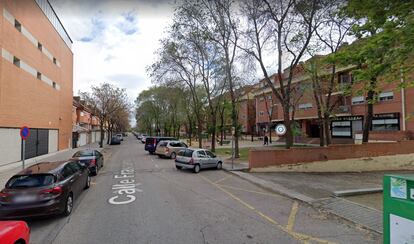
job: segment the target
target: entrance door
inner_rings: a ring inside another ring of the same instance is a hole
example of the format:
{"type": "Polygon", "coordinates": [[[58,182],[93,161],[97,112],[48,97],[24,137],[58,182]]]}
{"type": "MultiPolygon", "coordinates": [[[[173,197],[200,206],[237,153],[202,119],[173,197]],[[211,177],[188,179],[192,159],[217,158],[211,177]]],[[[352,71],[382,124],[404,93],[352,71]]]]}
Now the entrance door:
{"type": "Polygon", "coordinates": [[[48,153],[49,139],[49,130],[47,129],[30,129],[30,133],[28,138],[26,139],[25,146],[25,150],[24,154],[26,159],[32,158],[38,156],[43,155],[48,153]]]}

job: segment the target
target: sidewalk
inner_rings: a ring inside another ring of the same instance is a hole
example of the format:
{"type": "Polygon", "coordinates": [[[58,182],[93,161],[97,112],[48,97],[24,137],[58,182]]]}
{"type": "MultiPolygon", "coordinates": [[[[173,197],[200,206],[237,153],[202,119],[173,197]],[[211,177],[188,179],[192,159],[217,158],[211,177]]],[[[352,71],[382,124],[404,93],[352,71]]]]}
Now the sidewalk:
{"type": "MultiPolygon", "coordinates": [[[[345,173],[295,173],[291,172],[269,173],[250,173],[237,170],[230,170],[228,163],[225,163],[224,169],[240,177],[266,189],[288,197],[302,201],[322,210],[341,217],[371,230],[382,233],[382,193],[377,193],[343,197],[336,197],[334,193],[341,191],[346,191],[355,192],[374,189],[382,189],[382,181],[383,175],[391,172],[345,173]]],[[[237,168],[242,168],[243,163],[237,163],[237,168]]],[[[400,172],[392,172],[393,173],[410,173],[406,171],[400,172]]]]}
{"type": "MultiPolygon", "coordinates": [[[[87,148],[96,149],[102,151],[99,147],[98,143],[92,143],[94,144],[89,144],[78,148],[62,150],[54,153],[44,155],[31,159],[25,160],[25,166],[26,168],[37,163],[41,162],[54,161],[65,160],[71,158],[73,154],[77,151],[84,149],[89,149],[87,148]]],[[[20,161],[8,165],[0,166],[0,186],[1,190],[11,176],[21,171],[22,169],[22,162],[20,161]]],[[[106,146],[105,148],[105,144],[103,149],[105,152],[106,146]]]]}

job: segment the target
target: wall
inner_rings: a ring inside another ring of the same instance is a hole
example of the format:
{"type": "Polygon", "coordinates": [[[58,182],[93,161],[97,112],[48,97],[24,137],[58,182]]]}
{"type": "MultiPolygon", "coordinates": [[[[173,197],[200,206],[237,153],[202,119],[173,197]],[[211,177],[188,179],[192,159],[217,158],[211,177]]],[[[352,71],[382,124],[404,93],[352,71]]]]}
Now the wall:
{"type": "Polygon", "coordinates": [[[58,131],[56,130],[49,130],[49,140],[48,153],[52,153],[58,151],[58,131]]]}
{"type": "Polygon", "coordinates": [[[332,145],[328,147],[293,148],[288,150],[284,149],[273,149],[269,148],[261,149],[251,149],[249,155],[249,168],[256,168],[281,165],[313,162],[317,161],[336,160],[353,158],[372,157],[390,155],[414,153],[414,141],[400,141],[402,142],[380,143],[374,143],[358,145],[353,144],[349,145],[332,145]]]}
{"type": "Polygon", "coordinates": [[[21,144],[20,131],[19,129],[1,128],[0,129],[0,135],[1,141],[3,141],[2,145],[0,147],[0,165],[12,162],[16,162],[21,160],[21,144]]]}
{"type": "Polygon", "coordinates": [[[58,130],[58,150],[69,148],[72,129],[72,112],[73,66],[73,54],[59,35],[42,11],[33,0],[14,1],[10,0],[1,0],[0,5],[0,47],[23,61],[31,67],[46,76],[51,80],[56,82],[57,86],[53,87],[50,82],[42,80],[0,57],[0,127],[9,127],[18,128],[24,125],[33,128],[45,128],[58,130]],[[3,9],[7,9],[10,14],[21,23],[25,30],[26,36],[15,28],[9,21],[5,20],[3,9]],[[47,51],[40,51],[27,36],[27,31],[34,38],[40,42],[47,51]],[[50,58],[50,54],[57,59],[56,65],[50,58]]]}

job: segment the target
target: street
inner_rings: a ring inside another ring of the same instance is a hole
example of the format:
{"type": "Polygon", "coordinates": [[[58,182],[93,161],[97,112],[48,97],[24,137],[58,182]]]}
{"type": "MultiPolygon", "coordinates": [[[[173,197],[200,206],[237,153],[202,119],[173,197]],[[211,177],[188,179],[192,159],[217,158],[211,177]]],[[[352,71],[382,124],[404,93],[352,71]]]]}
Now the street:
{"type": "Polygon", "coordinates": [[[75,203],[75,209],[71,216],[29,220],[32,243],[189,243],[379,243],[381,237],[336,218],[328,216],[300,203],[263,190],[224,171],[206,170],[196,174],[189,171],[177,171],[172,160],[159,158],[144,151],[142,144],[131,136],[126,138],[121,145],[110,148],[105,160],[105,165],[97,177],[94,177],[91,188],[85,191],[75,203]],[[124,183],[133,182],[134,186],[123,185],[121,181],[126,179],[124,183]],[[119,189],[129,189],[124,195],[119,193],[119,189]]]}

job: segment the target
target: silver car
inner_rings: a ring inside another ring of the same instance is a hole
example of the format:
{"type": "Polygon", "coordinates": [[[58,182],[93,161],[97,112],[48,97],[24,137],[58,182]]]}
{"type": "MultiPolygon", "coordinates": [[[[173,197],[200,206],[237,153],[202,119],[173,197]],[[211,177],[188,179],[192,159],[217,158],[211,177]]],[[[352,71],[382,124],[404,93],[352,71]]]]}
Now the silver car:
{"type": "Polygon", "coordinates": [[[155,154],[159,156],[160,158],[163,157],[174,159],[175,159],[179,151],[186,149],[188,146],[184,143],[180,141],[160,141],[157,146],[155,152],[155,154]]]}
{"type": "Polygon", "coordinates": [[[222,160],[218,157],[208,150],[204,149],[196,149],[188,148],[184,150],[181,150],[176,157],[175,162],[176,167],[178,170],[183,169],[192,169],[197,174],[201,169],[210,168],[222,169],[222,160]]]}

